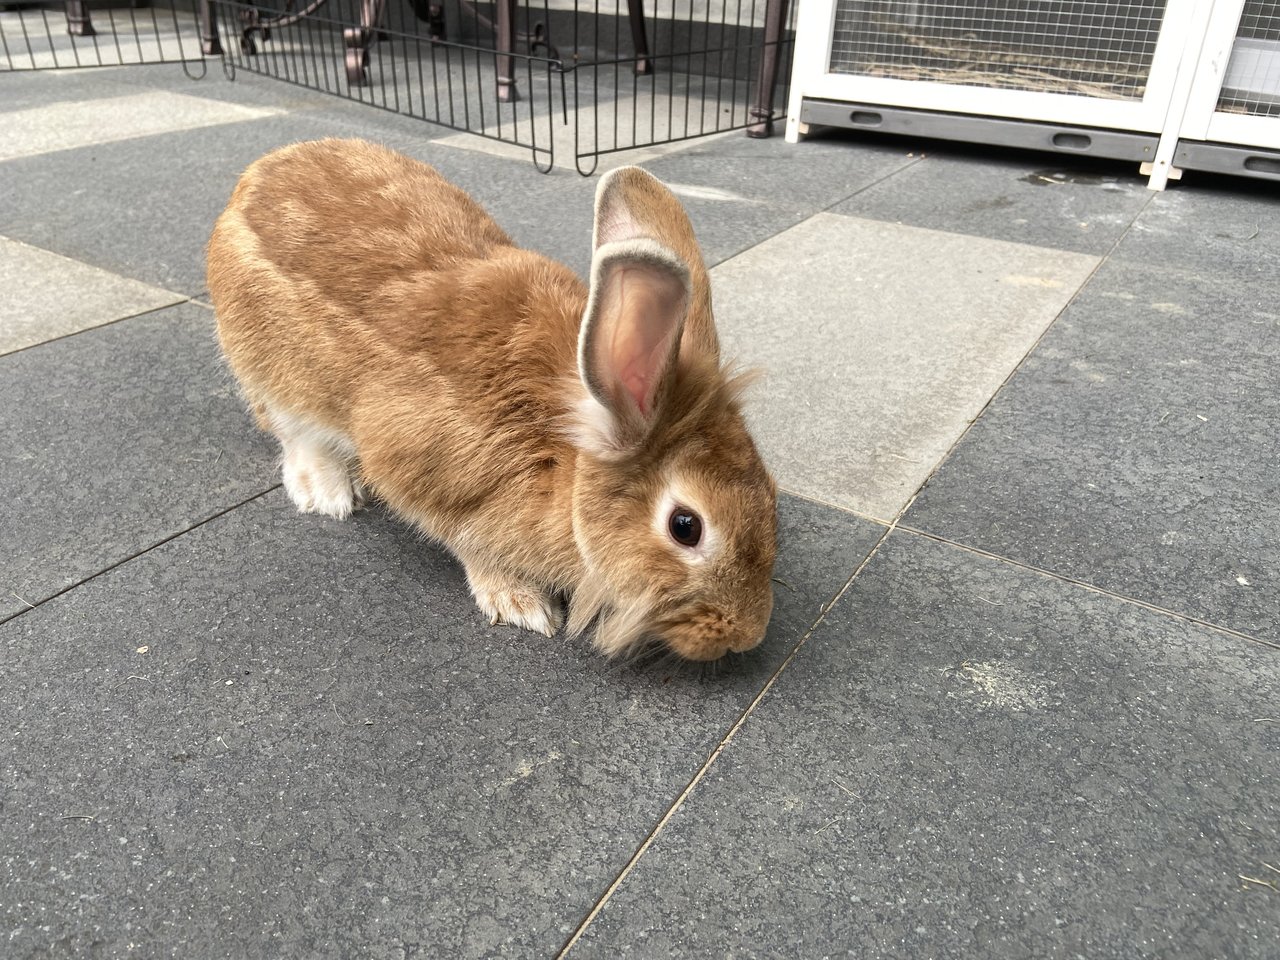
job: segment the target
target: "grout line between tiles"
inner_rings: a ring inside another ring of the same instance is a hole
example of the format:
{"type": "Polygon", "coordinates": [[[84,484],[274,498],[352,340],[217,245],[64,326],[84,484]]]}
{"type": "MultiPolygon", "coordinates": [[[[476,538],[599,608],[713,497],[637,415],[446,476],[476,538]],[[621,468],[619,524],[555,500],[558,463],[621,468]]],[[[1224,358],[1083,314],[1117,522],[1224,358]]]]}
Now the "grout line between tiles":
{"type": "MultiPolygon", "coordinates": [[[[932,468],[924,481],[900,509],[868,553],[845,583],[830,601],[822,607],[821,612],[740,715],[666,811],[570,936],[556,956],[561,960],[573,949],[612,896],[647,852],[663,829],[692,793],[787,668],[794,661],[800,650],[825,619],[827,615],[851,587],[857,578],[875,556],[883,545],[899,526],[901,520],[911,508],[932,477],[987,409],[995,398],[1026,361],[1065,312],[1109,259],[1130,231],[1133,225],[1154,199],[1153,193],[1135,213],[1116,240],[1076,289],[1072,295],[1015,365],[975,416],[932,468]]],[[[852,197],[883,182],[915,164],[921,162],[924,158],[916,158],[811,215],[824,212],[852,197]]],[[[792,495],[881,524],[885,522],[866,517],[846,508],[789,491],[784,491],[792,495]]],[[[727,262],[779,234],[770,236],[720,262],[727,262]]],[[[1079,585],[1105,593],[1084,583],[1079,585]]],[[[989,555],[998,560],[1008,559],[989,555]]],[[[923,533],[912,529],[911,533],[923,533]]],[[[1254,639],[1241,634],[1246,639],[1254,639]]],[[[1258,641],[1270,645],[1268,641],[1258,641]]]]}
{"type": "Polygon", "coordinates": [[[1124,603],[1134,605],[1179,621],[1191,624],[1233,637],[1280,650],[1280,643],[1264,639],[1187,614],[1096,586],[1086,581],[962,543],[910,526],[900,525],[896,528],[904,533],[921,537],[983,557],[994,560],[1029,571],[1050,579],[1083,588],[1093,593],[1124,603]]]}
{"type": "Polygon", "coordinates": [[[575,929],[556,956],[560,960],[574,947],[617,889],[626,879],[657,838],[659,834],[695,789],[790,664],[810,637],[825,620],[827,615],[842,598],[896,528],[898,522],[896,518],[886,529],[846,581],[828,602],[822,606],[818,616],[752,699],[679,794],[597,901],[587,915],[575,929]]]}
{"type": "Polygon", "coordinates": [[[838,198],[820,209],[808,214],[798,221],[771,234],[712,264],[707,264],[708,272],[745,254],[759,246],[804,223],[818,215],[829,211],[840,204],[886,181],[907,169],[923,161],[923,156],[910,160],[879,177],[838,198]]]}
{"type": "Polygon", "coordinates": [[[909,502],[899,515],[900,518],[934,477],[937,472],[964,440],[977,422],[984,416],[996,398],[1006,387],[1055,326],[1059,320],[1073,304],[1115,252],[1132,229],[1137,220],[1154,200],[1157,194],[1152,192],[1126,225],[1109,249],[1099,258],[1098,262],[1078,286],[1067,301],[1040,333],[966,426],[933,465],[909,502]]]}
{"type": "Polygon", "coordinates": [[[33,603],[23,600],[26,606],[8,617],[0,618],[0,626],[10,623],[19,617],[115,569],[203,526],[280,488],[282,484],[277,483],[266,489],[221,510],[192,525],[171,534],[67,586],[48,596],[33,603]]]}
{"type": "MultiPolygon", "coordinates": [[[[175,294],[180,298],[171,303],[141,311],[46,339],[39,342],[16,348],[6,352],[0,352],[0,359],[17,355],[21,353],[84,334],[103,329],[120,323],[184,305],[197,303],[194,299],[180,294],[175,294]]],[[[204,304],[197,304],[208,309],[213,309],[204,304]]]]}
{"type": "Polygon", "coordinates": [[[823,507],[836,510],[859,519],[881,526],[891,526],[894,522],[875,517],[858,511],[852,508],[780,486],[779,492],[798,499],[823,507]]]}

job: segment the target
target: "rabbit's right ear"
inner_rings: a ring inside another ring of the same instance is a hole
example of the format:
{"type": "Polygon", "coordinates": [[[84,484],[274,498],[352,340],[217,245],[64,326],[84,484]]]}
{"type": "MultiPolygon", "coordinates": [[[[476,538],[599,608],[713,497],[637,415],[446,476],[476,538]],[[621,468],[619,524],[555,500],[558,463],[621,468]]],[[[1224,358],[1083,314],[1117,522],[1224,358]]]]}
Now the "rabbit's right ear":
{"type": "Polygon", "coordinates": [[[692,225],[682,203],[661,181],[641,168],[630,166],[613,170],[602,177],[596,191],[593,245],[596,250],[609,243],[638,238],[648,238],[674,253],[688,270],[691,299],[681,343],[682,358],[719,365],[719,345],[713,317],[710,280],[692,225]]]}
{"type": "Polygon", "coordinates": [[[690,297],[687,270],[675,255],[650,239],[639,239],[603,245],[593,259],[589,300],[582,322],[578,348],[579,375],[589,394],[589,409],[580,411],[584,429],[579,433],[584,445],[603,455],[621,453],[643,442],[663,402],[667,386],[673,376],[690,297]]]}
{"type": "Polygon", "coordinates": [[[604,177],[597,191],[595,238],[589,297],[580,332],[578,354],[579,374],[589,396],[586,408],[580,411],[579,442],[600,455],[623,453],[644,441],[663,403],[674,372],[691,303],[690,270],[681,256],[654,238],[633,219],[626,203],[626,183],[618,183],[618,175],[634,172],[651,181],[651,176],[633,168],[622,168],[604,177]]]}

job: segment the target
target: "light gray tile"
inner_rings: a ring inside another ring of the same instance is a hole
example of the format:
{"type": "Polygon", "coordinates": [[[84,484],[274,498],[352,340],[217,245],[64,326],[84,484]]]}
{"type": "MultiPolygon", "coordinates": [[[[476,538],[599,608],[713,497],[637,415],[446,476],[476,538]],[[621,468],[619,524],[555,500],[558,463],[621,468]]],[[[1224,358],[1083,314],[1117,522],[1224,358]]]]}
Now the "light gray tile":
{"type": "Polygon", "coordinates": [[[93,100],[57,102],[34,108],[9,112],[3,116],[7,134],[0,142],[0,161],[176,131],[233,123],[274,115],[281,111],[265,107],[250,107],[157,90],[93,100]]]}
{"type": "Polygon", "coordinates": [[[0,348],[1,354],[183,300],[184,296],[133,280],[21,243],[0,237],[0,348]]]}
{"type": "Polygon", "coordinates": [[[713,269],[717,316],[724,336],[726,354],[765,369],[766,379],[753,393],[748,415],[766,456],[785,488],[882,519],[894,517],[1098,263],[1094,256],[821,213],[713,269]]]}

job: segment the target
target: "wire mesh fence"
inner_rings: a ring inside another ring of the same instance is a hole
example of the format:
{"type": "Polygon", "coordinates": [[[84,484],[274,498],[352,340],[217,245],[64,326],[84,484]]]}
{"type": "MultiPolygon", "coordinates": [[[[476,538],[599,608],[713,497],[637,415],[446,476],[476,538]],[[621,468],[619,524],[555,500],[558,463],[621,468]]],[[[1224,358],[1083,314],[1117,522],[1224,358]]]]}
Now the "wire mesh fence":
{"type": "Polygon", "coordinates": [[[244,70],[527,149],[541,170],[568,155],[582,174],[593,172],[601,155],[743,128],[764,136],[785,114],[796,10],[788,0],[277,0],[151,0],[151,6],[119,6],[127,0],[103,0],[108,6],[88,8],[89,0],[61,3],[0,2],[0,70],[200,61],[202,53],[220,56],[228,77],[244,70]]]}
{"type": "Polygon", "coordinates": [[[321,0],[295,10],[291,4],[274,8],[238,0],[214,0],[229,68],[257,72],[531,150],[538,167],[548,169],[567,152],[584,175],[593,171],[599,155],[753,126],[764,128],[784,116],[794,10],[776,0],[620,0],[499,0],[495,3],[447,0],[321,0]],[[771,9],[777,22],[770,36],[767,12],[771,9]]]}
{"type": "Polygon", "coordinates": [[[135,2],[127,6],[102,6],[83,0],[62,3],[24,2],[0,2],[0,72],[178,62],[197,65],[203,58],[196,16],[192,9],[177,5],[171,0],[155,0],[146,6],[135,2]]]}
{"type": "Polygon", "coordinates": [[[462,0],[384,5],[376,0],[331,0],[327,3],[267,5],[236,0],[212,0],[222,42],[225,69],[232,76],[241,69],[528,149],[541,169],[553,165],[552,108],[562,83],[560,62],[535,34],[528,7],[509,22],[513,40],[524,37],[524,51],[500,52],[497,42],[498,25],[490,11],[462,0]]]}
{"type": "Polygon", "coordinates": [[[1249,0],[1245,4],[1217,107],[1218,111],[1269,117],[1280,117],[1280,0],[1249,0]]]}
{"type": "Polygon", "coordinates": [[[896,79],[937,81],[960,85],[1082,95],[1110,99],[1142,99],[1166,8],[1165,0],[1036,0],[946,0],[837,0],[830,68],[834,72],[896,79]]]}

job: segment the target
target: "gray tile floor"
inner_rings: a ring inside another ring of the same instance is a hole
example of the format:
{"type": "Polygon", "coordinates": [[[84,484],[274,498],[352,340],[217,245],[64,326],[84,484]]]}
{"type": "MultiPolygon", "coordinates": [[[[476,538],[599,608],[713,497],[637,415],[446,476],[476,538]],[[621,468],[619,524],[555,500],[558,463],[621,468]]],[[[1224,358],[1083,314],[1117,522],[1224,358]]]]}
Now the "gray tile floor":
{"type": "Polygon", "coordinates": [[[5,141],[0,178],[0,688],[0,955],[240,957],[614,956],[903,956],[1275,957],[1280,935],[1280,491],[1275,424],[1280,421],[1280,201],[1249,183],[1192,178],[1154,195],[1124,166],[906,141],[820,137],[800,146],[726,136],[640,156],[685,198],[708,255],[725,343],[740,362],[766,369],[749,414],[782,487],[778,607],[764,646],[715,670],[605,663],[581,643],[490,627],[471,605],[458,566],[374,508],[343,524],[295,514],[279,487],[274,451],[243,411],[215,351],[201,248],[241,168],[272,146],[319,135],[367,135],[429,161],[474,193],[522,243],[586,269],[593,183],[561,170],[546,176],[483,142],[259,79],[188,81],[177,66],[0,76],[0,128],[29,132],[5,141]],[[110,123],[90,124],[90,101],[108,101],[110,123]]]}

